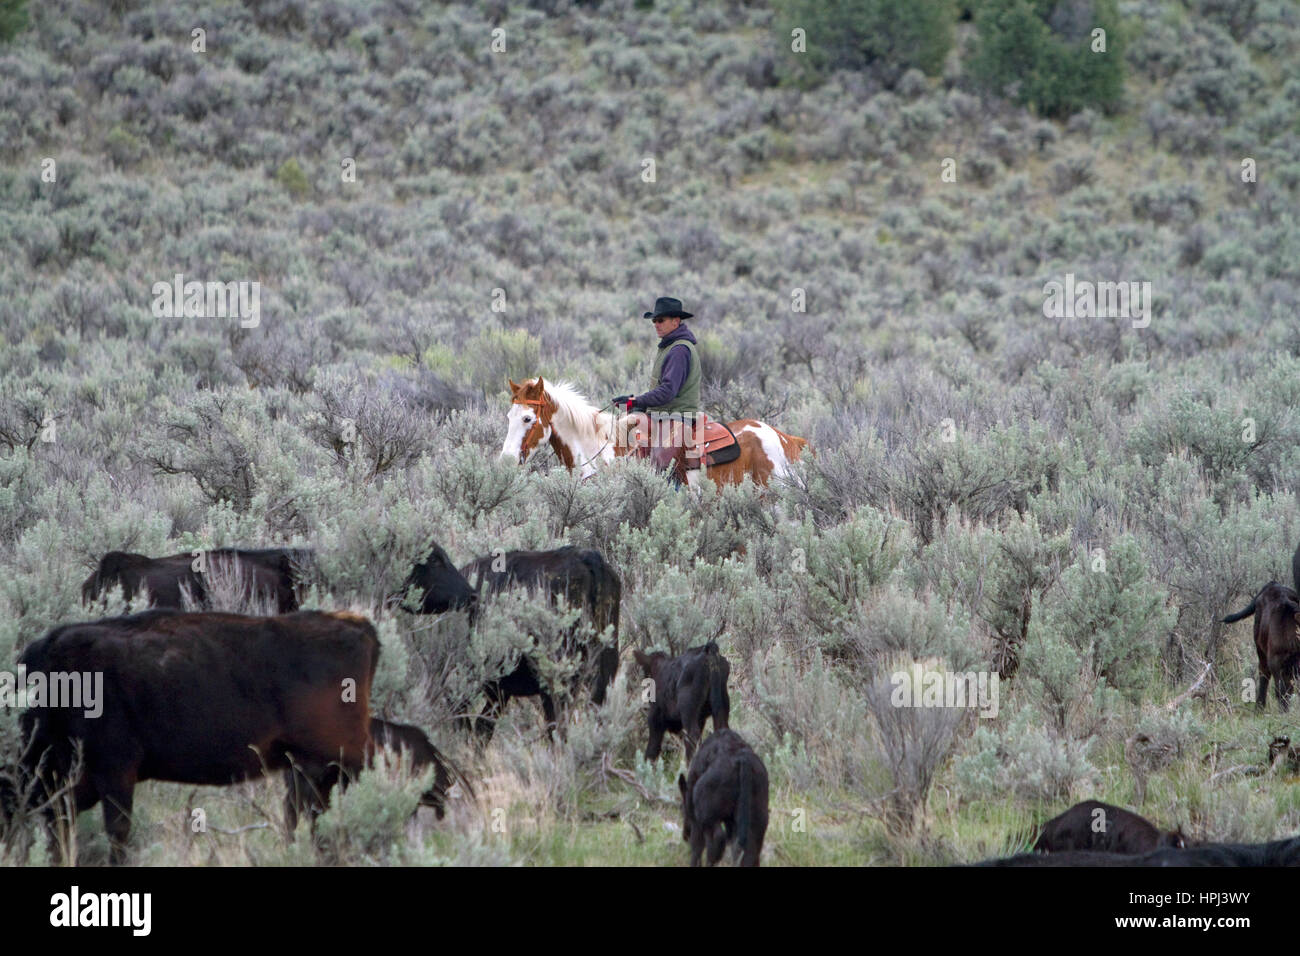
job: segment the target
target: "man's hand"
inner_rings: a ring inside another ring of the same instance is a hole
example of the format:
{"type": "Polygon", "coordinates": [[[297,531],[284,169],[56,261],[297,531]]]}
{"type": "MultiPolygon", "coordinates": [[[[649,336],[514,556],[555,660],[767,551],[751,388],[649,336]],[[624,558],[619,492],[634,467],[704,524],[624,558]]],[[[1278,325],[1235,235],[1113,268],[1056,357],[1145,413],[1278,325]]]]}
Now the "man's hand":
{"type": "Polygon", "coordinates": [[[622,395],[611,400],[611,405],[615,407],[621,406],[625,407],[631,405],[631,400],[635,397],[632,395],[622,395]]]}

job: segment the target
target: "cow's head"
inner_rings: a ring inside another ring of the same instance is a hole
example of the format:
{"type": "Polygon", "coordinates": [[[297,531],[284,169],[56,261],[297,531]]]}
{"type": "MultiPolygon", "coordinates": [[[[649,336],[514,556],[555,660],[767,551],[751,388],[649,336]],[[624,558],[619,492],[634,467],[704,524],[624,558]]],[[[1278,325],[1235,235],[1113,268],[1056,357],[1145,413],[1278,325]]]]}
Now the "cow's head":
{"type": "Polygon", "coordinates": [[[555,410],[554,404],[546,393],[543,380],[540,376],[534,380],[518,384],[508,379],[508,383],[512,393],[512,403],[508,412],[508,432],[501,451],[501,457],[523,464],[535,448],[552,437],[551,417],[555,410]]]}
{"type": "Polygon", "coordinates": [[[1188,842],[1180,826],[1178,829],[1161,834],[1160,845],[1163,846],[1172,847],[1181,849],[1186,847],[1188,842]]]}
{"type": "Polygon", "coordinates": [[[124,596],[129,600],[133,595],[133,582],[126,576],[129,570],[149,563],[150,559],[145,556],[126,552],[113,551],[105,554],[100,560],[95,569],[81,585],[82,602],[87,605],[99,598],[117,583],[123,584],[124,596]]]}
{"type": "Polygon", "coordinates": [[[434,543],[426,559],[415,566],[407,580],[407,588],[414,586],[420,594],[418,613],[438,614],[457,609],[467,609],[473,621],[477,606],[477,596],[473,589],[452,563],[448,555],[438,544],[434,543]]]}
{"type": "Polygon", "coordinates": [[[633,649],[633,655],[636,662],[642,669],[646,676],[652,679],[656,679],[656,670],[660,662],[668,656],[661,652],[656,652],[647,654],[638,649],[633,649]]]}
{"type": "Polygon", "coordinates": [[[88,605],[98,598],[102,592],[103,588],[101,574],[98,567],[81,585],[81,593],[83,605],[88,605]]]}

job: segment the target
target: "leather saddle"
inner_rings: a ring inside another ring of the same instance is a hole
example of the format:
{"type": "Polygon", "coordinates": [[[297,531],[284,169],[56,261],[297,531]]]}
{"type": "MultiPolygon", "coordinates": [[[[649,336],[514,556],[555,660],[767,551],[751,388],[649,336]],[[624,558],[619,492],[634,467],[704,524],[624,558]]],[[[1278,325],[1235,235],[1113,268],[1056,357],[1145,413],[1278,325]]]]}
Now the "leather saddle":
{"type": "Polygon", "coordinates": [[[740,449],[735,435],[726,424],[711,420],[702,412],[697,414],[696,433],[703,455],[693,455],[692,450],[688,447],[686,458],[686,469],[698,468],[702,457],[706,460],[706,465],[711,466],[729,463],[739,457],[740,449]]]}
{"type": "MultiPolygon", "coordinates": [[[[702,459],[708,467],[730,463],[740,456],[740,448],[736,436],[726,424],[709,419],[702,411],[696,414],[695,432],[692,436],[697,443],[694,448],[688,439],[685,458],[685,469],[698,469],[702,459]]],[[[643,411],[632,416],[635,426],[635,433],[628,435],[635,454],[643,458],[649,456],[649,418],[643,411]]]]}

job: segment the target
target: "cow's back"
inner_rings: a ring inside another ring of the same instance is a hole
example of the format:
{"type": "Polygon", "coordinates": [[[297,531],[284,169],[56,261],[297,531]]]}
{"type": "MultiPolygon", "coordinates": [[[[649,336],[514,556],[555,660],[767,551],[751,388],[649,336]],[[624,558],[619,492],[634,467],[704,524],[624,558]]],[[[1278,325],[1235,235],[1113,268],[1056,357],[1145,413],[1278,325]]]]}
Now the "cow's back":
{"type": "Polygon", "coordinates": [[[1124,853],[1141,853],[1156,849],[1161,843],[1161,834],[1156,826],[1141,816],[1125,809],[1094,800],[1089,800],[1078,803],[1045,824],[1034,848],[1038,852],[1093,851],[1124,853]],[[1093,828],[1099,810],[1103,815],[1104,828],[1099,831],[1093,828]]]}
{"type": "Polygon", "coordinates": [[[230,614],[151,611],[138,615],[58,628],[23,652],[29,670],[95,672],[103,674],[103,715],[89,719],[80,708],[43,709],[49,719],[45,737],[81,738],[98,759],[134,768],[135,778],[219,785],[285,764],[289,754],[361,762],[368,741],[370,688],[380,645],[372,624],[357,615],[303,612],[277,617],[249,617],[230,614]]]}
{"type": "Polygon", "coordinates": [[[143,589],[148,591],[151,607],[182,610],[187,598],[202,605],[208,598],[208,576],[213,573],[233,576],[242,581],[248,597],[269,597],[278,613],[288,613],[298,608],[296,588],[299,574],[315,565],[313,553],[306,549],[244,549],[222,548],[205,551],[202,558],[204,570],[196,570],[197,555],[187,552],[155,558],[124,552],[110,552],[102,557],[96,570],[82,585],[83,602],[94,600],[117,584],[122,586],[124,598],[133,599],[143,589]]]}
{"type": "Polygon", "coordinates": [[[975,866],[1020,867],[1050,866],[1055,867],[1176,867],[1300,866],[1300,837],[1263,844],[1207,844],[1181,849],[1165,847],[1141,854],[1126,854],[1079,850],[1050,853],[1026,853],[1004,858],[981,861],[975,866]]]}

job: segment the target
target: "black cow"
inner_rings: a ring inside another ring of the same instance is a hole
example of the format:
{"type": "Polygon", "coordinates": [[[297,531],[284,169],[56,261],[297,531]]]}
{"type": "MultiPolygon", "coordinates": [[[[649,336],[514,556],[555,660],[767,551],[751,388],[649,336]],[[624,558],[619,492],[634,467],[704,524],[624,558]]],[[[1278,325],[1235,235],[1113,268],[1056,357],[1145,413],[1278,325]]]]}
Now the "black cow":
{"type": "Polygon", "coordinates": [[[769,781],[765,765],[738,733],[725,728],[712,734],[703,743],[692,761],[687,776],[678,775],[683,809],[683,838],[691,845],[691,866],[699,866],[706,844],[708,849],[708,865],[713,866],[721,859],[726,843],[733,843],[741,852],[741,866],[758,866],[769,817],[769,781]]]}
{"type": "Polygon", "coordinates": [[[645,753],[646,759],[652,761],[659,756],[665,730],[683,736],[688,765],[702,735],[705,720],[712,715],[714,731],[727,729],[730,703],[726,685],[730,670],[729,662],[720,654],[716,643],[711,641],[704,645],[689,649],[681,655],[671,659],[663,652],[646,654],[637,649],[633,651],[634,658],[653,683],[653,696],[648,709],[649,741],[645,753]]]}
{"type": "Polygon", "coordinates": [[[1287,711],[1294,681],[1300,673],[1300,638],[1297,634],[1297,622],[1300,618],[1300,597],[1295,590],[1271,581],[1261,589],[1246,608],[1223,619],[1223,623],[1232,623],[1254,614],[1254,638],[1257,654],[1259,673],[1259,687],[1256,699],[1257,710],[1264,710],[1270,677],[1276,678],[1275,693],[1281,711],[1287,711]]]}
{"type": "Polygon", "coordinates": [[[975,866],[1019,867],[1034,866],[1101,867],[1121,866],[1126,867],[1300,867],[1300,837],[1262,844],[1203,844],[1182,849],[1164,847],[1142,854],[1122,854],[1082,850],[1054,853],[1029,853],[978,862],[975,866]]]}
{"type": "MultiPolygon", "coordinates": [[[[417,773],[429,766],[435,767],[435,777],[431,788],[421,795],[419,805],[433,808],[438,820],[445,817],[446,796],[454,776],[472,797],[474,792],[469,782],[455,765],[435,747],[422,730],[415,726],[390,722],[376,717],[370,717],[370,742],[366,755],[366,766],[373,767],[376,750],[383,748],[395,754],[407,753],[408,766],[417,773]]],[[[303,780],[292,770],[284,770],[287,791],[285,801],[285,817],[287,829],[291,834],[296,827],[300,813],[306,811],[317,814],[323,810],[312,787],[312,782],[303,780]]]]}
{"type": "Polygon", "coordinates": [[[1089,800],[1078,803],[1045,824],[1033,849],[1037,852],[1048,853],[1079,850],[1087,850],[1127,854],[1145,853],[1163,847],[1183,848],[1186,842],[1181,830],[1162,831],[1144,817],[1125,809],[1095,800],[1089,800]]]}
{"type": "MultiPolygon", "coordinates": [[[[590,698],[597,706],[604,701],[608,685],[614,680],[618,663],[618,636],[621,581],[599,552],[566,546],[552,551],[510,551],[501,557],[487,556],[475,560],[460,570],[478,592],[496,593],[505,588],[521,586],[547,589],[554,598],[564,597],[570,606],[585,608],[598,635],[612,624],[614,641],[611,647],[594,638],[575,648],[566,637],[565,648],[583,661],[591,689],[590,698]],[[494,570],[494,564],[503,564],[503,570],[494,570]]],[[[536,663],[524,655],[512,672],[484,686],[487,704],[472,725],[488,740],[502,711],[511,697],[539,696],[549,729],[557,723],[554,701],[540,679],[536,663]]]]}
{"type": "Polygon", "coordinates": [[[414,567],[403,588],[403,593],[415,588],[418,596],[416,605],[410,609],[423,614],[440,614],[451,610],[468,609],[473,624],[477,603],[477,595],[442,547],[434,543],[426,559],[414,567]]]}
{"type": "Polygon", "coordinates": [[[64,814],[62,800],[48,800],[69,780],[77,741],[85,749],[79,777],[72,783],[77,813],[101,801],[114,864],[124,859],[135,783],[151,779],[201,785],[221,785],[254,777],[267,770],[296,765],[327,802],[335,761],[351,774],[361,770],[369,744],[369,695],[380,647],[374,627],[366,618],[347,612],[303,612],[271,617],[153,610],[130,616],[58,627],[26,648],[19,659],[30,674],[102,674],[102,714],[88,717],[83,706],[30,707],[19,719],[23,745],[20,771],[25,781],[35,781],[35,800],[47,802],[46,817],[53,837],[64,814]]]}
{"type": "Polygon", "coordinates": [[[206,605],[208,597],[207,574],[241,574],[248,599],[269,599],[280,615],[299,609],[296,587],[298,576],[314,565],[312,551],[304,549],[263,549],[257,550],[221,548],[202,552],[203,572],[193,566],[201,559],[190,552],[156,558],[114,550],[103,556],[96,569],[82,585],[83,603],[89,604],[120,583],[125,598],[132,599],[147,589],[151,607],[183,609],[183,593],[187,591],[198,606],[206,605]]]}

